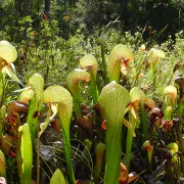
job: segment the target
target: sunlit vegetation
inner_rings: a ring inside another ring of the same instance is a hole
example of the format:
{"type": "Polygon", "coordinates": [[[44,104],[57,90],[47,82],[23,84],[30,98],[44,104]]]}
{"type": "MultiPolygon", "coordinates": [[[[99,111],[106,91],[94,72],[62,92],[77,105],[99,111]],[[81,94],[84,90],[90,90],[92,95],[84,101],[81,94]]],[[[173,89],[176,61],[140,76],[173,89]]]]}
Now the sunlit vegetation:
{"type": "Polygon", "coordinates": [[[151,0],[139,1],[100,0],[53,0],[35,1],[31,0],[15,1],[11,0],[3,1],[0,6],[0,149],[0,183],[17,184],[96,184],[161,183],[184,183],[184,133],[183,129],[184,117],[184,65],[183,61],[184,47],[183,18],[182,20],[184,1],[155,1],[151,0]],[[167,16],[158,16],[167,11],[167,16]]]}

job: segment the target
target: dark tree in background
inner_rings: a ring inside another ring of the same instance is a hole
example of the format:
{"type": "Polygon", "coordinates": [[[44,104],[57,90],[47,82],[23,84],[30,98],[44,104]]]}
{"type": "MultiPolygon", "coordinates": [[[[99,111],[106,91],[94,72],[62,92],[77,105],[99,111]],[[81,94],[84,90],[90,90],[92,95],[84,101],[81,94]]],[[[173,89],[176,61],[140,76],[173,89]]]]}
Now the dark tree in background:
{"type": "Polygon", "coordinates": [[[45,6],[45,12],[47,15],[48,16],[49,16],[50,10],[50,0],[44,0],[45,6]]]}
{"type": "Polygon", "coordinates": [[[183,17],[184,13],[184,0],[51,0],[11,0],[7,1],[5,0],[1,0],[0,7],[1,12],[0,13],[1,29],[3,29],[8,22],[10,24],[17,21],[13,20],[16,19],[29,15],[34,21],[42,20],[40,16],[44,13],[51,20],[56,20],[58,23],[60,31],[60,35],[66,38],[70,35],[76,34],[76,30],[80,30],[82,32],[86,35],[93,33],[97,30],[102,28],[105,26],[109,28],[112,27],[119,29],[123,32],[127,30],[134,32],[138,27],[144,28],[146,26],[152,26],[153,29],[159,31],[165,29],[164,34],[166,35],[175,33],[184,27],[184,23],[183,17]],[[14,4],[14,8],[12,10],[12,4],[14,4]]]}
{"type": "Polygon", "coordinates": [[[18,13],[22,16],[26,16],[29,15],[30,7],[30,1],[28,0],[14,0],[15,10],[19,12],[18,13]]]}

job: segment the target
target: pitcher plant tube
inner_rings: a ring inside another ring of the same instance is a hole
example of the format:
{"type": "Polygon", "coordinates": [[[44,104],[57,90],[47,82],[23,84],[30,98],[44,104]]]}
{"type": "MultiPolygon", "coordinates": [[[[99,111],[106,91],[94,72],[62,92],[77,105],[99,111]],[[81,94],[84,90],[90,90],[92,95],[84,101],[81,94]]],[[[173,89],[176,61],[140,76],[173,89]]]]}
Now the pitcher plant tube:
{"type": "Polygon", "coordinates": [[[20,151],[22,160],[21,175],[21,184],[31,184],[32,174],[32,169],[33,153],[31,137],[30,129],[28,124],[27,123],[22,126],[19,127],[19,131],[21,134],[21,142],[20,151]]]}
{"type": "Polygon", "coordinates": [[[17,52],[15,48],[12,44],[7,41],[3,40],[4,41],[0,41],[0,69],[2,73],[6,73],[11,79],[20,83],[21,84],[22,84],[16,75],[13,71],[11,65],[13,65],[13,63],[17,58],[17,52]]]}
{"type": "Polygon", "coordinates": [[[50,179],[50,184],[54,184],[58,183],[62,184],[66,184],[66,182],[62,172],[58,169],[56,169],[56,170],[52,176],[51,181],[50,179]]]}
{"type": "Polygon", "coordinates": [[[27,121],[30,127],[32,138],[33,144],[34,142],[34,140],[38,132],[39,115],[40,111],[41,104],[43,100],[44,83],[44,79],[43,78],[40,74],[36,73],[29,78],[28,87],[24,89],[27,91],[27,90],[31,92],[31,91],[34,92],[33,98],[31,100],[30,106],[28,114],[27,121]]]}
{"type": "Polygon", "coordinates": [[[158,65],[160,61],[160,60],[165,58],[165,53],[161,50],[157,50],[159,49],[152,48],[148,53],[148,62],[150,63],[151,67],[150,74],[151,72],[150,76],[152,80],[153,89],[155,89],[157,84],[157,75],[158,65]]]}
{"type": "Polygon", "coordinates": [[[128,46],[121,44],[119,44],[115,46],[110,53],[108,63],[108,73],[110,82],[112,81],[116,81],[118,83],[120,79],[120,74],[125,71],[126,73],[128,69],[128,65],[133,59],[133,54],[131,50],[128,46]]]}
{"type": "Polygon", "coordinates": [[[101,49],[101,58],[102,62],[103,74],[105,84],[109,83],[108,82],[107,66],[105,55],[106,41],[104,36],[100,36],[97,40],[97,43],[100,45],[101,49]]]}
{"type": "Polygon", "coordinates": [[[87,70],[90,74],[90,82],[91,94],[93,99],[93,103],[96,104],[98,99],[98,91],[96,83],[96,79],[98,67],[98,64],[96,59],[93,55],[89,54],[87,54],[81,58],[80,61],[80,67],[87,70]]]}
{"type": "Polygon", "coordinates": [[[80,82],[89,82],[90,78],[90,76],[88,72],[84,70],[80,69],[76,69],[69,73],[69,74],[67,78],[67,84],[70,91],[74,99],[74,109],[76,113],[77,116],[80,116],[81,115],[81,111],[82,97],[80,87],[80,82]]]}
{"type": "MultiPolygon", "coordinates": [[[[138,117],[139,105],[141,97],[141,96],[139,88],[135,87],[136,88],[132,88],[130,92],[130,96],[131,102],[129,106],[127,107],[126,111],[129,111],[129,121],[132,125],[133,129],[134,132],[135,128],[138,128],[140,122],[138,117]]],[[[126,149],[126,166],[129,171],[130,165],[131,153],[133,138],[132,130],[129,127],[128,130],[127,134],[126,149]]]]}
{"type": "Polygon", "coordinates": [[[60,120],[60,124],[62,129],[62,133],[64,144],[64,151],[68,170],[69,182],[69,183],[74,184],[75,182],[75,180],[73,168],[71,160],[71,156],[70,137],[70,123],[72,115],[73,107],[73,99],[70,93],[66,89],[61,86],[49,86],[44,92],[44,102],[50,104],[50,103],[57,104],[57,108],[58,114],[60,120]]]}
{"type": "Polygon", "coordinates": [[[104,161],[105,145],[104,143],[98,143],[95,148],[96,164],[95,162],[94,173],[94,183],[98,183],[99,181],[99,177],[101,173],[102,169],[103,161],[104,161]]]}
{"type": "Polygon", "coordinates": [[[105,161],[105,168],[104,183],[111,184],[116,184],[118,183],[118,179],[120,166],[121,157],[122,145],[122,128],[123,122],[126,106],[130,103],[130,99],[129,92],[122,86],[118,84],[114,81],[113,81],[107,85],[103,88],[98,101],[99,104],[104,111],[105,116],[107,123],[107,128],[105,138],[106,150],[105,161]]]}

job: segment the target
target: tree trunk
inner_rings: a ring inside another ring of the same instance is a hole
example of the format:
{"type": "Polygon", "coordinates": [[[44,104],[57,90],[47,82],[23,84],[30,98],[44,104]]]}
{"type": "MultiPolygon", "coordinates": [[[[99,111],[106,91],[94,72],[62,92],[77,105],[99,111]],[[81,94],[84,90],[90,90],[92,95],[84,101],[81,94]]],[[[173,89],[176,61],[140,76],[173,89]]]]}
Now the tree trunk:
{"type": "Polygon", "coordinates": [[[30,4],[29,0],[23,0],[23,4],[22,15],[24,16],[28,16],[29,14],[29,4],[30,4]]]}
{"type": "Polygon", "coordinates": [[[122,0],[120,4],[121,8],[121,12],[123,13],[121,13],[123,20],[127,21],[126,20],[128,16],[128,4],[129,0],[122,0]]]}
{"type": "Polygon", "coordinates": [[[45,13],[47,16],[48,17],[49,17],[50,9],[50,0],[45,0],[45,13]]]}
{"type": "Polygon", "coordinates": [[[14,0],[14,7],[16,11],[20,14],[21,14],[21,8],[22,0],[14,0]]]}

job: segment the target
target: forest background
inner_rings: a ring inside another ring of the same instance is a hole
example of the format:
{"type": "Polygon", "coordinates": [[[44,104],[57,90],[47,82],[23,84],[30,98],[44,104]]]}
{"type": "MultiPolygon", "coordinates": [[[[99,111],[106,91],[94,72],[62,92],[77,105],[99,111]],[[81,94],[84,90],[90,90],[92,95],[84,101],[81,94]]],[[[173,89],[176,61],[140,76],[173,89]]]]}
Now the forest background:
{"type": "MultiPolygon", "coordinates": [[[[25,79],[36,71],[40,73],[44,76],[45,81],[54,82],[54,77],[50,76],[49,70],[53,70],[58,67],[57,63],[63,63],[63,67],[59,67],[60,74],[61,71],[73,69],[79,57],[86,52],[94,52],[94,47],[98,38],[102,36],[107,40],[111,40],[114,44],[119,41],[119,36],[127,35],[129,40],[136,36],[134,45],[140,46],[139,42],[145,40],[152,45],[155,43],[162,43],[168,39],[174,40],[176,34],[182,29],[184,22],[183,18],[184,10],[184,1],[180,0],[106,0],[0,0],[0,39],[9,41],[15,44],[19,52],[19,57],[16,67],[25,79]],[[34,65],[31,63],[37,63],[34,65]]],[[[56,75],[57,72],[52,72],[56,75]]]]}

